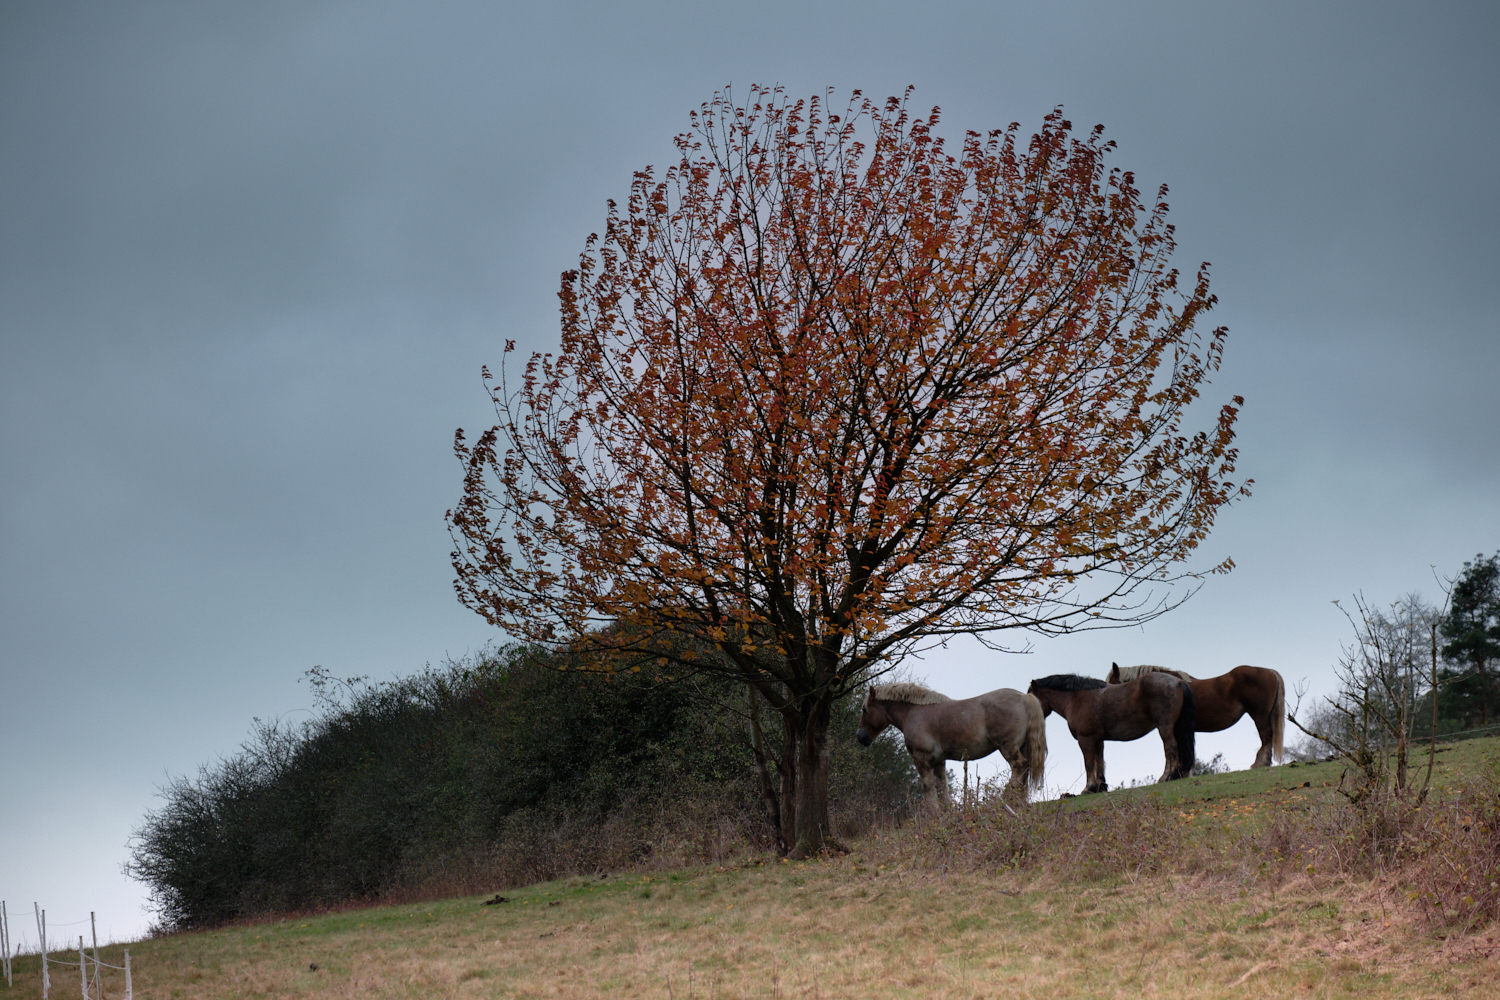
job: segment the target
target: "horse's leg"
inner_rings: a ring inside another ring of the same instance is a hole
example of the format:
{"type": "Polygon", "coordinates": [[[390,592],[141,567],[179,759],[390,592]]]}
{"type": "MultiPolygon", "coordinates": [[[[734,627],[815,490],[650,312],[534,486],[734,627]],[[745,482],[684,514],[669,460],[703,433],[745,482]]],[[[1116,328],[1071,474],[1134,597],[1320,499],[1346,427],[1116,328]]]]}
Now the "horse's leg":
{"type": "Polygon", "coordinates": [[[1271,710],[1266,710],[1258,714],[1251,714],[1261,740],[1261,745],[1250,768],[1270,767],[1272,762],[1273,720],[1271,710]]]}
{"type": "Polygon", "coordinates": [[[1103,740],[1099,738],[1080,738],[1078,742],[1085,758],[1087,783],[1084,790],[1084,794],[1108,791],[1108,786],[1105,777],[1105,765],[1103,753],[1103,740]]]}
{"type": "Polygon", "coordinates": [[[1157,783],[1161,783],[1192,775],[1194,760],[1185,759],[1183,748],[1174,731],[1174,726],[1170,724],[1160,728],[1158,731],[1163,743],[1164,757],[1164,770],[1157,783]]]}
{"type": "Polygon", "coordinates": [[[936,761],[928,754],[912,753],[913,762],[918,772],[923,794],[923,807],[935,812],[947,804],[946,766],[944,761],[936,761]]]}
{"type": "Polygon", "coordinates": [[[1179,749],[1172,726],[1170,722],[1158,728],[1159,735],[1162,741],[1164,753],[1164,769],[1157,783],[1170,781],[1181,769],[1181,763],[1179,749]]]}
{"type": "Polygon", "coordinates": [[[1004,795],[1008,798],[1019,796],[1024,800],[1026,796],[1026,787],[1028,763],[1027,757],[1021,753],[1019,747],[1011,748],[1001,746],[1000,751],[1010,767],[1011,772],[1004,795]]]}
{"type": "Polygon", "coordinates": [[[950,808],[952,804],[952,796],[945,759],[937,759],[932,762],[939,796],[939,805],[943,808],[950,808]]]}
{"type": "Polygon", "coordinates": [[[1179,685],[1182,700],[1168,719],[1157,729],[1163,742],[1164,756],[1164,771],[1159,783],[1191,776],[1195,761],[1196,744],[1195,737],[1195,716],[1196,700],[1192,690],[1185,682],[1179,685]]]}

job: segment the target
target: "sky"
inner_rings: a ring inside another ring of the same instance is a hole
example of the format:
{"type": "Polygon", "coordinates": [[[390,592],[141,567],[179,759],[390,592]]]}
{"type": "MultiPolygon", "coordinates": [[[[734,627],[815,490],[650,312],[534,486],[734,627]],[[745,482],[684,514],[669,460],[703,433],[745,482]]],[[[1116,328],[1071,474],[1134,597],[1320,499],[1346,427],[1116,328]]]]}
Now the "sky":
{"type": "MultiPolygon", "coordinates": [[[[914,92],[916,107],[942,106],[944,135],[1020,122],[1027,135],[1058,105],[1081,131],[1101,122],[1144,191],[1167,183],[1183,271],[1209,260],[1229,350],[1206,398],[1242,395],[1239,475],[1255,479],[1254,495],[1221,515],[1202,567],[1231,556],[1237,565],[1171,614],[1139,628],[1031,641],[1028,654],[1004,656],[958,641],[906,666],[934,687],[962,697],[1061,671],[1101,675],[1111,663],[1160,663],[1208,676],[1245,662],[1276,668],[1311,699],[1333,691],[1333,666],[1352,632],[1335,600],[1440,597],[1438,579],[1500,546],[1500,323],[1494,308],[1500,225],[1500,8],[1492,4],[854,3],[86,3],[11,0],[0,6],[0,886],[17,944],[35,945],[31,903],[47,907],[54,934],[72,934],[97,911],[101,936],[126,941],[150,924],[145,888],[121,874],[130,839],[166,781],[235,752],[256,718],[300,719],[313,707],[308,668],[388,680],[505,638],[455,601],[443,514],[460,496],[452,432],[494,423],[479,374],[513,337],[523,352],[556,347],[558,282],[640,167],[667,164],[690,112],[725,85],[782,84],[791,95],[914,92]]],[[[1111,783],[1156,776],[1162,751],[1155,737],[1107,749],[1111,783]]],[[[1055,716],[1049,727],[1051,794],[1082,787],[1082,755],[1055,716]]],[[[1199,740],[1199,755],[1247,767],[1258,743],[1250,722],[1199,740]]]]}

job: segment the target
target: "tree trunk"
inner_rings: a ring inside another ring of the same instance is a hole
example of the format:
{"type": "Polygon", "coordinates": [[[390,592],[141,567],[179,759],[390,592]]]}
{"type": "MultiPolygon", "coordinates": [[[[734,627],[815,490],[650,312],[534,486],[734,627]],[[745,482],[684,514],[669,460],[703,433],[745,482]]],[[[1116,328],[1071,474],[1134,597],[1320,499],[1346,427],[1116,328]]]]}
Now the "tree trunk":
{"type": "Polygon", "coordinates": [[[1486,660],[1477,660],[1476,664],[1482,688],[1481,703],[1481,726],[1489,726],[1489,706],[1491,698],[1491,683],[1486,660]]]}
{"type": "MultiPolygon", "coordinates": [[[[772,830],[778,854],[785,855],[789,847],[781,816],[782,812],[775,784],[770,775],[770,758],[761,722],[760,703],[761,697],[755,689],[747,685],[746,689],[752,737],[752,749],[761,796],[767,812],[767,819],[772,830]]],[[[778,770],[782,769],[778,762],[778,770]]]]}
{"type": "Polygon", "coordinates": [[[781,828],[780,835],[784,851],[796,844],[796,819],[798,812],[798,744],[797,735],[800,728],[794,715],[787,711],[782,711],[783,738],[781,759],[777,762],[780,780],[780,816],[781,828]]]}
{"type": "Polygon", "coordinates": [[[828,847],[835,847],[829,817],[828,789],[830,765],[830,754],[827,737],[831,716],[831,706],[827,698],[819,698],[801,728],[796,766],[797,780],[796,835],[791,856],[795,858],[813,857],[828,847]]]}

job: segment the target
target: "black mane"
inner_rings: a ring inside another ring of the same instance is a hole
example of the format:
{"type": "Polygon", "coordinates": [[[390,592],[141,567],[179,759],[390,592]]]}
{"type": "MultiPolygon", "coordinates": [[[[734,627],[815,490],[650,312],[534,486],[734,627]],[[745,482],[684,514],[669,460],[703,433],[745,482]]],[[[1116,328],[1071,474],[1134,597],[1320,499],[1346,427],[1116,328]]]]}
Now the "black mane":
{"type": "Polygon", "coordinates": [[[1077,691],[1102,688],[1107,686],[1105,681],[1095,678],[1074,674],[1056,674],[1032,681],[1032,686],[1045,689],[1067,691],[1077,691]]]}

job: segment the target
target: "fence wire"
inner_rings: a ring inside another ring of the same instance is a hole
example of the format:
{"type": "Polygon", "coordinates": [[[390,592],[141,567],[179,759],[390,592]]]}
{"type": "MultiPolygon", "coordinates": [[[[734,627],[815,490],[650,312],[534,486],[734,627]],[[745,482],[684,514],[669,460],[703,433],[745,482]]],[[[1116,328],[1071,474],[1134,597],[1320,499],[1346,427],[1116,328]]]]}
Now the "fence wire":
{"type": "MultiPolygon", "coordinates": [[[[96,929],[91,948],[85,945],[83,935],[77,935],[77,962],[53,956],[55,952],[64,951],[71,954],[74,948],[56,949],[50,945],[47,931],[54,927],[89,925],[96,928],[96,914],[91,913],[89,919],[69,922],[47,921],[46,911],[34,903],[33,907],[39,936],[38,953],[41,963],[41,989],[44,1000],[50,997],[52,987],[51,974],[52,967],[80,969],[78,985],[85,1000],[93,1000],[104,997],[103,969],[123,972],[125,980],[124,999],[133,1000],[132,968],[129,948],[124,949],[123,965],[116,965],[100,960],[96,929]]],[[[11,942],[7,907],[4,901],[0,901],[0,945],[4,950],[4,976],[7,988],[13,985],[11,978],[11,942]]],[[[22,954],[18,949],[14,955],[22,954]]]]}

